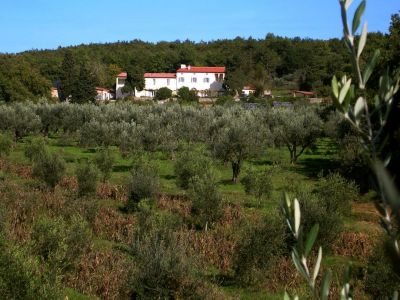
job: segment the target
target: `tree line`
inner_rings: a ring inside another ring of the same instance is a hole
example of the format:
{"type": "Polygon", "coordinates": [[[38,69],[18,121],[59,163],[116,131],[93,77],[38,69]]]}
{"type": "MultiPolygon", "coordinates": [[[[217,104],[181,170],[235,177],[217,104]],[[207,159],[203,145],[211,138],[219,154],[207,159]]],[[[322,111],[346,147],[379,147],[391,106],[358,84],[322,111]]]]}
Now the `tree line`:
{"type": "MultiPolygon", "coordinates": [[[[20,101],[28,99],[33,100],[49,96],[49,90],[52,85],[61,84],[61,99],[76,93],[77,102],[86,102],[94,94],[93,87],[98,86],[113,88],[116,75],[123,70],[135,78],[146,72],[173,72],[182,64],[215,66],[220,65],[227,67],[226,87],[233,93],[241,90],[244,85],[252,83],[258,88],[273,88],[312,90],[325,97],[330,94],[329,84],[333,74],[340,76],[351,71],[351,64],[344,44],[340,39],[320,40],[280,37],[269,33],[264,39],[242,38],[238,37],[232,40],[220,40],[196,43],[188,40],[184,41],[149,43],[138,40],[105,44],[93,44],[49,50],[32,50],[13,55],[9,54],[0,54],[0,101],[20,101]]],[[[364,53],[372,54],[372,49],[380,48],[383,53],[380,67],[384,69],[389,66],[394,69],[398,64],[399,14],[394,14],[388,34],[374,33],[369,35],[369,42],[364,53]]]]}

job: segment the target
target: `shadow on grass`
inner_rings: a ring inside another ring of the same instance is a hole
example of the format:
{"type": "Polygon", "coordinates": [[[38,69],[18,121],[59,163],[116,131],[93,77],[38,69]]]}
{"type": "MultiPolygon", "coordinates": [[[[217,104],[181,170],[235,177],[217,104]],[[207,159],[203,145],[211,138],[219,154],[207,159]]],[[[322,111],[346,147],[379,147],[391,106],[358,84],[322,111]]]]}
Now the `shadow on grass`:
{"type": "Polygon", "coordinates": [[[239,181],[238,183],[232,183],[234,182],[230,179],[222,179],[224,180],[220,180],[219,183],[220,185],[227,186],[235,186],[239,185],[239,181]]]}
{"type": "Polygon", "coordinates": [[[176,176],[174,175],[167,174],[169,175],[163,175],[159,177],[166,179],[167,180],[175,180],[176,178],[176,176]]]}
{"type": "Polygon", "coordinates": [[[322,158],[305,158],[301,160],[296,169],[296,171],[300,173],[309,177],[317,177],[318,175],[321,171],[325,174],[335,171],[337,168],[337,166],[334,160],[330,159],[322,158]]]}
{"type": "Polygon", "coordinates": [[[119,173],[128,172],[131,170],[132,166],[128,165],[118,165],[113,167],[113,172],[119,173]]]}
{"type": "Polygon", "coordinates": [[[267,159],[262,159],[264,160],[252,160],[251,163],[252,165],[257,166],[272,166],[273,164],[273,162],[267,159]]]}
{"type": "Polygon", "coordinates": [[[82,151],[84,153],[96,153],[96,149],[94,148],[89,148],[82,151]]]}

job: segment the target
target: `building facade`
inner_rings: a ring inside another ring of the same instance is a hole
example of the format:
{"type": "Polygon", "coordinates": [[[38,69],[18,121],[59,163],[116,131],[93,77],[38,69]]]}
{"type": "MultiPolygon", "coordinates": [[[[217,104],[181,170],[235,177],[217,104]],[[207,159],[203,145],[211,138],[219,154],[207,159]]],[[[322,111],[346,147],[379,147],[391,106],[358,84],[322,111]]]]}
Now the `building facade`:
{"type": "MultiPolygon", "coordinates": [[[[174,94],[182,87],[187,87],[192,90],[196,90],[199,97],[213,97],[217,96],[224,91],[223,82],[225,78],[225,67],[197,67],[183,65],[174,73],[144,73],[145,85],[144,91],[136,91],[135,93],[136,97],[141,97],[148,98],[154,97],[157,90],[163,87],[170,88],[174,94]]],[[[119,74],[116,80],[116,98],[119,99],[127,96],[122,92],[127,76],[127,72],[119,74]]]]}
{"type": "Polygon", "coordinates": [[[96,94],[97,92],[96,99],[98,101],[107,101],[113,99],[113,95],[109,89],[100,87],[96,87],[96,94]]]}

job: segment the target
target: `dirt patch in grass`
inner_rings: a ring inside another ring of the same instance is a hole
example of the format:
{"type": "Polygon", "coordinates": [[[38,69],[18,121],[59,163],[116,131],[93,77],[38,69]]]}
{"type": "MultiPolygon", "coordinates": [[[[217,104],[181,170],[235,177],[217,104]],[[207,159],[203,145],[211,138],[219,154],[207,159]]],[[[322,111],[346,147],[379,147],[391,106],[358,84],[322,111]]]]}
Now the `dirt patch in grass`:
{"type": "Polygon", "coordinates": [[[374,248],[374,246],[377,240],[377,236],[369,233],[361,232],[349,232],[345,231],[347,232],[342,232],[332,247],[333,254],[346,257],[351,257],[356,259],[360,261],[366,261],[371,254],[374,248]]]}
{"type": "Polygon", "coordinates": [[[1,170],[8,173],[12,173],[18,175],[20,178],[25,179],[30,179],[34,176],[32,174],[32,170],[31,166],[29,166],[17,164],[12,163],[3,159],[0,159],[0,170],[1,170]]]}
{"type": "Polygon", "coordinates": [[[115,208],[109,207],[101,207],[97,213],[94,221],[93,228],[95,234],[104,238],[110,241],[121,243],[125,243],[129,244],[132,240],[135,223],[135,218],[131,215],[125,215],[118,212],[115,208]]]}
{"type": "Polygon", "coordinates": [[[180,215],[185,218],[188,218],[190,215],[191,207],[191,203],[184,197],[170,196],[166,195],[162,195],[158,197],[157,202],[157,208],[169,211],[173,213],[176,213],[180,215]]]}
{"type": "Polygon", "coordinates": [[[125,287],[129,273],[129,263],[123,256],[123,255],[113,251],[107,250],[98,251],[94,249],[82,258],[79,264],[77,272],[68,275],[65,281],[68,286],[77,290],[82,293],[99,296],[102,299],[119,299],[128,298],[125,287]]]}
{"type": "Polygon", "coordinates": [[[363,221],[377,223],[379,222],[379,214],[374,204],[375,203],[356,203],[356,202],[352,204],[352,213],[354,217],[361,221],[363,221]]]}

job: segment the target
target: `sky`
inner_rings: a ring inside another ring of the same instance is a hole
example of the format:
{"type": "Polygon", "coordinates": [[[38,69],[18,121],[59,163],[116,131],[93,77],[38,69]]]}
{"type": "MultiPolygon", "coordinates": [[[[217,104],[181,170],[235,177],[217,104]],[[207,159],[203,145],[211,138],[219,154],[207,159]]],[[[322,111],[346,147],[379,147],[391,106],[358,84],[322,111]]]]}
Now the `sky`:
{"type": "MultiPolygon", "coordinates": [[[[0,0],[0,53],[13,53],[35,49],[54,49],[58,47],[92,43],[100,43],[131,40],[138,39],[151,42],[180,40],[205,41],[243,37],[264,38],[269,32],[279,36],[326,39],[337,37],[341,37],[342,33],[338,0],[187,0],[67,0],[63,1],[51,0],[0,0]]],[[[368,21],[368,31],[388,32],[391,15],[400,11],[400,0],[368,0],[364,19],[368,21]]],[[[358,5],[359,0],[353,0],[352,10],[358,5]]]]}

